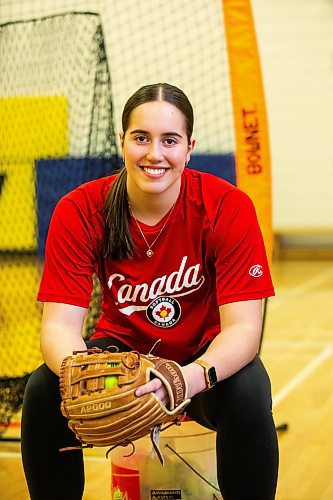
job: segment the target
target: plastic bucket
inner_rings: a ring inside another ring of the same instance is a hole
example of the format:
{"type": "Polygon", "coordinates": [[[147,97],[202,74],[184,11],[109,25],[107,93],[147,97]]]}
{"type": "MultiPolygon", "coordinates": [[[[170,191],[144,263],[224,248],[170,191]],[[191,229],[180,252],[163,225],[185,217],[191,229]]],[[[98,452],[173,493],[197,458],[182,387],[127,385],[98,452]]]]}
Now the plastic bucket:
{"type": "Polygon", "coordinates": [[[216,474],[215,432],[208,430],[192,421],[185,421],[179,426],[173,426],[160,433],[159,447],[164,459],[163,466],[154,452],[150,438],[146,437],[135,442],[135,452],[130,456],[125,456],[132,451],[131,447],[125,448],[119,447],[111,452],[111,500],[211,500],[221,498],[218,489],[216,474]]]}

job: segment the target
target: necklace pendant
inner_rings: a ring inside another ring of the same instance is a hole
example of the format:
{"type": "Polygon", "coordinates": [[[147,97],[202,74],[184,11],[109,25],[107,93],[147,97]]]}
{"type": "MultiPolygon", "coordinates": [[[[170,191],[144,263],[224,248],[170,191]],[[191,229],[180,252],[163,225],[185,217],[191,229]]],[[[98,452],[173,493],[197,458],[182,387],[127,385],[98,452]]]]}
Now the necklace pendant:
{"type": "Polygon", "coordinates": [[[151,249],[148,249],[146,253],[146,254],[148,257],[152,257],[154,253],[151,249]]]}

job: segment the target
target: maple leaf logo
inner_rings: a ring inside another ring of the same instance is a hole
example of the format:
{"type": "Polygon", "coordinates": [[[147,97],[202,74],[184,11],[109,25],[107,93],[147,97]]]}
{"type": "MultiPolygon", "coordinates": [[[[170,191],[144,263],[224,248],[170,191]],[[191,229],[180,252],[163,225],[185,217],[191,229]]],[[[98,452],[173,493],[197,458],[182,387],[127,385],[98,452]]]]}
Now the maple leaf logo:
{"type": "Polygon", "coordinates": [[[149,321],[156,326],[162,328],[168,328],[174,326],[177,322],[181,316],[181,309],[180,305],[177,300],[172,297],[166,296],[161,296],[151,302],[147,308],[146,315],[149,321]]]}
{"type": "Polygon", "coordinates": [[[171,308],[168,308],[163,305],[162,305],[160,310],[158,311],[156,311],[156,313],[160,318],[164,319],[168,317],[171,311],[171,308]]]}

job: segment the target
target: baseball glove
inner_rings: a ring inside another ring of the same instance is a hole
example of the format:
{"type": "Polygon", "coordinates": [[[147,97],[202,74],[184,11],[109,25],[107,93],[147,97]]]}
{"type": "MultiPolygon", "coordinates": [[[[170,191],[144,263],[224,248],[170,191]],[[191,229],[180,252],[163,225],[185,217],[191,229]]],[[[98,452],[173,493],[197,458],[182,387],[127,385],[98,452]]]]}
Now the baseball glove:
{"type": "Polygon", "coordinates": [[[136,351],[126,352],[112,352],[94,348],[86,351],[75,352],[63,360],[60,373],[61,410],[63,415],[69,419],[68,425],[84,447],[101,446],[109,446],[109,451],[119,445],[125,446],[131,443],[134,451],[133,441],[150,434],[155,449],[162,463],[163,459],[160,453],[155,439],[164,424],[180,424],[181,420],[180,416],[190,401],[187,397],[187,385],[182,373],[182,369],[176,362],[158,357],[151,354],[144,355],[136,351]],[[153,392],[137,397],[134,390],[155,377],[160,378],[166,387],[170,402],[167,407],[153,392]]]}

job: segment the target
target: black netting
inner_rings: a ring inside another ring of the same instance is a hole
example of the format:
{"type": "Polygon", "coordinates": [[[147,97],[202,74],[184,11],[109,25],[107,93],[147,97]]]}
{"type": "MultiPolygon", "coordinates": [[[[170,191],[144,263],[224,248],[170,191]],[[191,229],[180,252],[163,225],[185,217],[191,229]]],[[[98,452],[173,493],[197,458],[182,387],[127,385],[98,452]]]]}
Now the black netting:
{"type": "MultiPolygon", "coordinates": [[[[62,189],[54,194],[58,197],[86,180],[107,174],[119,165],[113,115],[111,84],[100,17],[95,14],[69,13],[28,21],[7,23],[0,26],[0,216],[0,423],[7,426],[12,414],[18,411],[22,403],[23,391],[29,375],[40,364],[39,335],[42,307],[36,300],[43,262],[44,235],[39,229],[48,222],[47,217],[57,199],[49,195],[53,183],[57,182],[62,189]],[[59,170],[59,165],[53,162],[64,160],[60,179],[54,176],[59,170]],[[47,175],[39,175],[46,163],[49,169],[47,175]],[[99,162],[96,170],[93,158],[99,162]],[[44,193],[44,198],[39,199],[39,192],[44,193]],[[76,162],[78,158],[86,161],[76,162]]],[[[99,313],[100,287],[95,279],[95,287],[86,323],[86,336],[90,335],[99,313]]]]}
{"type": "Polygon", "coordinates": [[[0,438],[9,425],[13,414],[19,411],[22,405],[25,387],[28,381],[30,374],[25,374],[20,377],[0,377],[0,438]]]}

